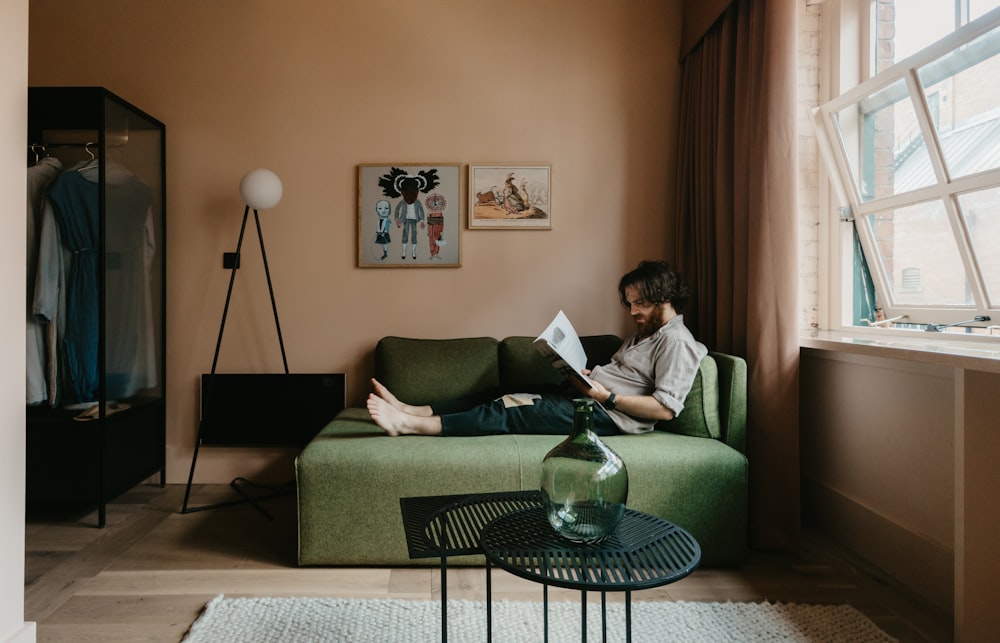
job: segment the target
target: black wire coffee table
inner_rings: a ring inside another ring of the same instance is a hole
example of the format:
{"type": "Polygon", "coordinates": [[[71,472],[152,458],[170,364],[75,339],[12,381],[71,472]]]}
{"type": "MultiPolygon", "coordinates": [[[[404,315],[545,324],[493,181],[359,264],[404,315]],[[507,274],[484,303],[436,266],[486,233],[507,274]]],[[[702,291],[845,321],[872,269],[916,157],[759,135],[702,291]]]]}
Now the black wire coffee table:
{"type": "Polygon", "coordinates": [[[491,564],[516,575],[543,585],[545,640],[548,641],[548,586],[581,590],[582,640],[587,641],[587,591],[600,591],[602,596],[602,632],[607,639],[606,591],[625,591],[626,640],[631,641],[631,592],[665,585],[686,577],[699,565],[702,550],[694,537],[680,527],[657,517],[627,509],[617,530],[603,542],[595,545],[582,545],[570,542],[556,533],[548,521],[541,504],[497,517],[481,530],[481,545],[487,559],[487,642],[492,638],[492,609],[491,564]]]}
{"type": "Polygon", "coordinates": [[[413,559],[439,557],[441,578],[441,612],[442,642],[447,642],[447,558],[452,556],[482,554],[480,535],[484,527],[500,516],[527,508],[541,506],[540,491],[534,490],[491,493],[467,494],[400,498],[400,504],[409,557],[413,559]]]}

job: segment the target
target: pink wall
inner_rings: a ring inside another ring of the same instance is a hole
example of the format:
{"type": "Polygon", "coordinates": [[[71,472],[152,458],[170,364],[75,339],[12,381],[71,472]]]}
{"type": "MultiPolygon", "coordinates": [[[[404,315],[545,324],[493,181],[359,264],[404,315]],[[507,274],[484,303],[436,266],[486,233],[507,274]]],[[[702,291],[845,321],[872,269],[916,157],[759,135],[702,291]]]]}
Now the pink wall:
{"type": "MultiPolygon", "coordinates": [[[[367,392],[373,344],[383,335],[438,337],[536,334],[561,307],[584,333],[626,332],[629,321],[617,305],[616,279],[643,257],[663,257],[668,241],[674,174],[681,0],[617,3],[606,0],[408,1],[376,0],[361,2],[226,0],[75,1],[33,0],[30,4],[29,82],[33,85],[102,85],[166,123],[168,168],[168,480],[184,482],[196,431],[196,385],[200,373],[209,371],[229,277],[220,255],[235,248],[243,206],[237,188],[242,174],[255,167],[270,167],[283,178],[284,199],[261,217],[289,364],[294,372],[346,371],[349,403],[359,404],[367,392]],[[553,165],[552,231],[463,230],[461,269],[357,269],[356,164],[382,162],[463,163],[467,163],[544,162],[553,165]]],[[[220,357],[219,372],[280,372],[281,362],[256,242],[246,245],[220,357]]],[[[271,453],[213,449],[199,457],[199,480],[221,482],[273,461],[271,453]]]]}
{"type": "MultiPolygon", "coordinates": [[[[24,524],[20,517],[24,515],[25,470],[24,393],[25,343],[21,339],[25,316],[20,309],[9,308],[0,318],[0,331],[9,339],[0,345],[0,362],[7,367],[0,371],[0,514],[5,517],[0,527],[0,642],[29,643],[35,641],[35,625],[24,621],[24,524]]],[[[24,217],[26,173],[20,146],[24,144],[24,124],[26,120],[26,100],[28,0],[15,0],[4,5],[0,22],[0,151],[0,206],[2,224],[7,232],[0,241],[0,297],[9,302],[23,302],[25,290],[25,249],[26,221],[24,217]]]]}

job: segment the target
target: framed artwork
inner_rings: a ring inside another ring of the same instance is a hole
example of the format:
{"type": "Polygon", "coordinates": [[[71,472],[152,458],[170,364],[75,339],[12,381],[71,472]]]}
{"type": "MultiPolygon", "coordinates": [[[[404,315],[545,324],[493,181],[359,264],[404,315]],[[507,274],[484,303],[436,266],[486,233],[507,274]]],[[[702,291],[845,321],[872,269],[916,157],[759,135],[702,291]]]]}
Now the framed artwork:
{"type": "Polygon", "coordinates": [[[383,163],[358,165],[358,267],[461,267],[461,165],[457,163],[383,163]]]}
{"type": "Polygon", "coordinates": [[[498,165],[470,164],[468,182],[469,201],[468,212],[468,228],[473,229],[529,229],[542,230],[551,229],[551,166],[544,164],[510,164],[498,165]]]}

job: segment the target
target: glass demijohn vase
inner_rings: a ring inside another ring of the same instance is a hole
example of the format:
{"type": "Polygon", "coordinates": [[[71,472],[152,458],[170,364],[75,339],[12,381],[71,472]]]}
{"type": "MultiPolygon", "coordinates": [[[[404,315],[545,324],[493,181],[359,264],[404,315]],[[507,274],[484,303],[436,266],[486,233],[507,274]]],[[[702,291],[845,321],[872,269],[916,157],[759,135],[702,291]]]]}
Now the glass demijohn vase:
{"type": "Polygon", "coordinates": [[[623,517],[628,491],[628,476],[624,461],[593,432],[593,400],[588,398],[574,399],[574,419],[572,432],[568,438],[549,451],[543,460],[541,485],[542,499],[549,521],[557,532],[566,538],[577,543],[592,544],[601,542],[614,532],[623,517]]]}

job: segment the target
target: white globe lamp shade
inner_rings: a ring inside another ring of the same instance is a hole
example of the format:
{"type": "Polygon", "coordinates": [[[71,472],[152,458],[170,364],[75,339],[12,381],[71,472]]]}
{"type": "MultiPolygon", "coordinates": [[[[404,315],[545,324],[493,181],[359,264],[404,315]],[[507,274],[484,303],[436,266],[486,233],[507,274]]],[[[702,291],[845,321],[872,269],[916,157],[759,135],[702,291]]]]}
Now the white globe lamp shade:
{"type": "Polygon", "coordinates": [[[273,171],[262,168],[257,168],[244,175],[240,183],[240,192],[245,204],[256,210],[266,210],[274,207],[280,201],[283,191],[283,187],[279,178],[273,171]]]}

